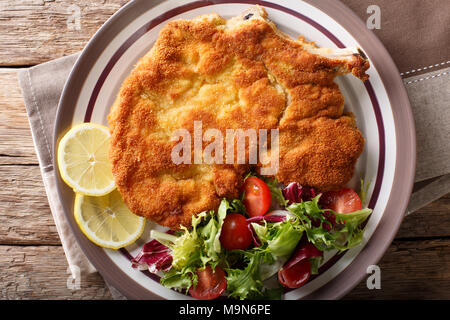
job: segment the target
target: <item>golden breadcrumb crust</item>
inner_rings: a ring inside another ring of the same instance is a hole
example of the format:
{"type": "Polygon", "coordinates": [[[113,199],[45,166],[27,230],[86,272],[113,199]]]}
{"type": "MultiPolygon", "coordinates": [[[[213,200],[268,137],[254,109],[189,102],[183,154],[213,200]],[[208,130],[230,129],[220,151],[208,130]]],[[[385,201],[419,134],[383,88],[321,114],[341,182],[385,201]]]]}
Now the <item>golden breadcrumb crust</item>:
{"type": "Polygon", "coordinates": [[[205,210],[216,209],[222,197],[237,197],[245,174],[252,168],[248,165],[192,164],[175,165],[171,158],[172,148],[179,142],[170,140],[176,129],[185,128],[193,135],[194,121],[202,121],[202,129],[215,128],[225,133],[225,129],[280,129],[280,169],[276,177],[283,183],[295,181],[324,190],[344,185],[352,177],[354,164],[363,150],[364,140],[355,125],[352,115],[343,116],[344,99],[333,78],[340,73],[350,72],[364,80],[368,62],[359,56],[347,61],[329,59],[310,53],[303,48],[304,41],[293,41],[282,34],[268,21],[266,12],[258,7],[261,16],[250,19],[238,19],[232,24],[216,14],[210,14],[191,20],[170,21],[162,30],[153,48],[142,58],[123,84],[108,118],[112,136],[109,154],[117,187],[127,205],[134,213],[174,229],[182,225],[190,227],[192,215],[205,210]]]}

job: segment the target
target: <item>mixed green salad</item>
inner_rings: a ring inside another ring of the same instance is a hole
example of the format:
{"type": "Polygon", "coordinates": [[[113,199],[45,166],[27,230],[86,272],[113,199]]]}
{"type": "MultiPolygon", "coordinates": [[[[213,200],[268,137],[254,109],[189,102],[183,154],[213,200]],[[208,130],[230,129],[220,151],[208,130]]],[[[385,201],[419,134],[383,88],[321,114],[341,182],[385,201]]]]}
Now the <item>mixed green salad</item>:
{"type": "Polygon", "coordinates": [[[280,299],[286,288],[297,288],[307,283],[311,275],[318,274],[324,251],[333,250],[344,251],[357,245],[361,242],[364,232],[363,223],[371,213],[371,209],[363,208],[367,189],[361,180],[361,191],[359,195],[353,190],[349,188],[317,194],[313,188],[305,187],[297,183],[292,183],[285,187],[280,187],[276,180],[250,175],[244,180],[241,199],[223,199],[217,211],[204,212],[192,217],[192,228],[188,230],[182,226],[181,231],[170,232],[151,231],[152,240],[144,245],[140,253],[133,260],[133,267],[149,270],[154,273],[162,274],[160,281],[162,285],[188,294],[197,299],[213,299],[223,296],[239,299],[280,299]],[[274,279],[276,274],[278,281],[264,281],[268,279],[274,279]]]}

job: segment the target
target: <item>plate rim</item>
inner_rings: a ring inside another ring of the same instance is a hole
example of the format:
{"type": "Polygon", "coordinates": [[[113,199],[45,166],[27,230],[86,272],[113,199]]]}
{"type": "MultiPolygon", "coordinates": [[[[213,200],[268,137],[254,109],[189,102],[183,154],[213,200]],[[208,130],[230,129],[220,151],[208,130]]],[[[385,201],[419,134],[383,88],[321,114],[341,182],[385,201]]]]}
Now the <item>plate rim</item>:
{"type": "MultiPolygon", "coordinates": [[[[374,231],[370,240],[350,264],[337,277],[302,299],[338,299],[346,294],[361,281],[366,274],[361,268],[363,264],[359,262],[363,257],[375,264],[380,260],[396,235],[404,216],[401,212],[405,213],[412,190],[414,180],[416,160],[416,140],[413,116],[406,90],[397,68],[391,57],[379,39],[369,30],[356,14],[340,2],[332,0],[306,0],[304,2],[322,11],[333,19],[351,34],[364,48],[370,43],[371,61],[378,72],[391,105],[398,106],[393,110],[397,147],[397,154],[404,154],[409,150],[410,157],[407,165],[400,166],[400,157],[397,155],[392,186],[392,190],[403,190],[401,196],[390,194],[384,211],[379,224],[374,231]],[[383,236],[389,235],[388,240],[377,240],[384,246],[375,248],[371,247],[381,235],[380,228],[384,230],[383,236]],[[386,217],[386,209],[391,208],[400,212],[386,217]],[[398,127],[399,119],[409,120],[404,123],[403,131],[398,127]],[[380,224],[388,218],[389,223],[380,224]],[[376,61],[383,61],[382,66],[376,61]],[[378,51],[375,56],[372,51],[378,51]],[[398,198],[403,199],[399,204],[398,198]],[[396,187],[400,183],[402,188],[396,187]]],[[[133,11],[142,12],[141,7],[147,5],[149,9],[163,2],[159,1],[151,4],[146,1],[131,1],[118,10],[115,14],[108,19],[89,41],[79,57],[70,73],[63,90],[58,107],[53,133],[53,163],[58,196],[71,229],[80,247],[84,253],[108,283],[114,286],[126,296],[132,299],[161,299],[162,297],[144,287],[130,278],[126,273],[112,263],[111,259],[98,247],[91,243],[79,232],[71,219],[71,210],[68,210],[68,205],[64,199],[64,192],[56,161],[55,152],[59,138],[63,132],[61,124],[68,121],[67,116],[64,118],[63,106],[69,104],[74,92],[78,92],[74,97],[78,97],[79,90],[73,90],[73,86],[81,88],[84,82],[77,83],[77,75],[84,64],[89,63],[89,53],[95,50],[96,41],[101,37],[105,38],[109,31],[114,34],[114,22],[133,13],[133,11]],[[118,270],[120,278],[115,271],[113,277],[110,272],[118,270]]]]}

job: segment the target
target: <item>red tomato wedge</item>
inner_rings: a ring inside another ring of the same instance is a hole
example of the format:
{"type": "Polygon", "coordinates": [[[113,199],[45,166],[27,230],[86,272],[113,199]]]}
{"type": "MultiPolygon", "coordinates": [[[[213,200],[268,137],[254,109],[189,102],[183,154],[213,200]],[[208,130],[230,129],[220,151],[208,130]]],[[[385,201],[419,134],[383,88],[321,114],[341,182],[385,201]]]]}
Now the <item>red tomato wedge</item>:
{"type": "Polygon", "coordinates": [[[305,284],[309,280],[311,273],[311,269],[310,260],[306,258],[295,264],[289,268],[283,268],[279,270],[278,275],[279,282],[285,287],[290,288],[297,288],[305,284]]]}
{"type": "Polygon", "coordinates": [[[302,239],[302,241],[295,250],[291,257],[279,271],[278,276],[279,281],[284,287],[291,288],[297,288],[305,284],[309,279],[311,275],[311,263],[309,259],[313,257],[323,257],[323,252],[319,250],[312,244],[302,239]]]}
{"type": "Polygon", "coordinates": [[[337,191],[332,191],[326,192],[321,196],[320,201],[320,205],[325,209],[330,209],[338,213],[342,213],[342,214],[354,212],[362,209],[362,205],[361,200],[357,193],[352,189],[348,188],[344,188],[337,191]]]}
{"type": "Polygon", "coordinates": [[[217,266],[214,272],[210,266],[205,267],[207,268],[197,270],[198,281],[196,287],[192,286],[189,290],[190,295],[195,298],[201,300],[210,300],[215,299],[221,295],[225,290],[227,285],[227,281],[225,277],[225,272],[221,268],[217,266]]]}
{"type": "Polygon", "coordinates": [[[244,196],[243,203],[247,212],[250,217],[261,216],[267,213],[270,207],[271,201],[271,195],[270,190],[266,183],[257,177],[251,176],[245,180],[242,190],[244,192],[244,196]]]}
{"type": "Polygon", "coordinates": [[[252,234],[247,224],[249,224],[244,216],[240,214],[236,213],[232,213],[227,215],[223,223],[220,238],[221,245],[227,250],[234,250],[238,249],[245,250],[251,245],[253,241],[252,234]]]}

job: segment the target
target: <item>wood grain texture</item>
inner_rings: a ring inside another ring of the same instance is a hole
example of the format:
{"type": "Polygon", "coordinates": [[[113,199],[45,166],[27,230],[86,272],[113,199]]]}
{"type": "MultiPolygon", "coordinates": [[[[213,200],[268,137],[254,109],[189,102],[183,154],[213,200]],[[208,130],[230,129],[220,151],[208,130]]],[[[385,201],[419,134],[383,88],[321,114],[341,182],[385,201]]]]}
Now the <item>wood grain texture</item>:
{"type": "Polygon", "coordinates": [[[99,1],[77,0],[66,1],[58,0],[0,0],[0,28],[2,34],[0,44],[0,65],[10,66],[15,65],[33,65],[74,53],[82,49],[87,42],[103,23],[124,4],[129,1],[123,0],[107,0],[99,1]],[[80,30],[71,28],[67,25],[74,26],[73,18],[79,9],[80,16],[80,30]]]}
{"type": "Polygon", "coordinates": [[[58,246],[10,246],[2,245],[0,249],[0,299],[111,299],[111,295],[102,278],[98,273],[80,275],[79,289],[75,288],[77,283],[70,276],[66,259],[62,247],[58,246]],[[67,284],[69,281],[69,289],[67,284]]]}
{"type": "Polygon", "coordinates": [[[354,290],[345,297],[345,299],[450,299],[450,239],[435,239],[437,240],[415,241],[394,241],[378,265],[381,271],[381,289],[375,289],[369,290],[366,283],[367,278],[362,281],[354,290]]]}
{"type": "Polygon", "coordinates": [[[414,239],[427,238],[450,237],[450,193],[431,203],[406,217],[402,223],[399,231],[396,236],[397,239],[414,239]]]}
{"type": "MultiPolygon", "coordinates": [[[[366,278],[351,292],[344,299],[450,299],[450,239],[440,239],[427,241],[395,241],[379,264],[381,271],[381,290],[367,290],[366,278]]],[[[80,290],[71,290],[67,288],[67,280],[70,282],[67,264],[62,248],[58,246],[8,246],[2,245],[0,251],[0,299],[110,299],[111,297],[101,277],[97,274],[81,275],[80,290]]]]}
{"type": "Polygon", "coordinates": [[[35,152],[24,102],[17,78],[17,74],[20,69],[0,68],[0,164],[38,164],[35,152]]]}
{"type": "Polygon", "coordinates": [[[56,229],[49,207],[42,180],[39,167],[35,166],[0,165],[0,208],[0,244],[52,244],[59,245],[60,241],[56,229]]]}

